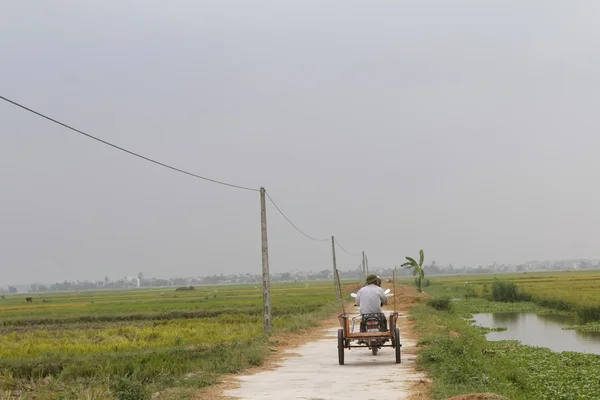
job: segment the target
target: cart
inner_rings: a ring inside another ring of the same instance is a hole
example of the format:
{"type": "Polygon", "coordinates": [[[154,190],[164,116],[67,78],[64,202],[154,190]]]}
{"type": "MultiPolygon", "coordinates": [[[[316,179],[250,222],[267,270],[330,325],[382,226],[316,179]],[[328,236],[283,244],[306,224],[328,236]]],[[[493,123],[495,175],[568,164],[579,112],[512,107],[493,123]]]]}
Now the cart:
{"type": "Polygon", "coordinates": [[[395,349],[395,357],[396,363],[401,363],[401,349],[400,330],[396,325],[398,317],[398,312],[391,313],[388,318],[388,330],[381,332],[365,332],[355,331],[362,317],[360,315],[352,317],[345,313],[338,315],[339,322],[342,328],[338,330],[338,359],[340,365],[344,365],[344,355],[345,349],[360,348],[369,348],[375,356],[381,347],[391,347],[395,349]],[[389,341],[392,344],[385,344],[389,341]]]}

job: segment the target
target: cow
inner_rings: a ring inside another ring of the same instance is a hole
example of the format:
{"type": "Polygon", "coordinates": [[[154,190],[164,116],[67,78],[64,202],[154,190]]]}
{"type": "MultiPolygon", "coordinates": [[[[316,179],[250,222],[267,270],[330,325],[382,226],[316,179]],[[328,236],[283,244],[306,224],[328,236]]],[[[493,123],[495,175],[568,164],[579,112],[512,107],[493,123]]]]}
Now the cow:
{"type": "Polygon", "coordinates": [[[26,297],[26,302],[31,303],[32,301],[32,297],[26,297]]]}

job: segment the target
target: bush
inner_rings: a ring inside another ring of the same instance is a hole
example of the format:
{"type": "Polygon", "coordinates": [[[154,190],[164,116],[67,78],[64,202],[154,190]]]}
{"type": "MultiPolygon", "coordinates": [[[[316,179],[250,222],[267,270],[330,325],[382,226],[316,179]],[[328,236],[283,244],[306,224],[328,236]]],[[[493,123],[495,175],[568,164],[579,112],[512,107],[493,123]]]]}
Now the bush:
{"type": "Polygon", "coordinates": [[[492,285],[492,300],[498,302],[514,302],[527,301],[531,300],[531,296],[527,294],[520,291],[517,284],[510,282],[498,281],[494,281],[492,285]]]}
{"type": "MultiPolygon", "coordinates": [[[[429,279],[425,278],[426,279],[423,279],[421,283],[422,283],[422,287],[429,287],[430,285],[431,284],[429,279]]],[[[414,287],[415,285],[418,289],[418,278],[415,278],[414,281],[414,287]]]]}
{"type": "Polygon", "coordinates": [[[190,286],[186,287],[179,287],[174,290],[176,291],[190,291],[195,290],[195,287],[193,286],[190,286]]]}
{"type": "Polygon", "coordinates": [[[447,311],[451,310],[451,299],[446,297],[441,297],[443,298],[437,298],[431,299],[427,301],[427,305],[440,311],[447,311]]]}
{"type": "Polygon", "coordinates": [[[150,388],[138,380],[127,377],[117,377],[112,383],[112,390],[119,400],[146,400],[151,398],[151,392],[150,388]]]}
{"type": "Polygon", "coordinates": [[[589,322],[596,321],[600,321],[600,307],[585,307],[577,310],[577,316],[580,324],[585,324],[589,322]]]}

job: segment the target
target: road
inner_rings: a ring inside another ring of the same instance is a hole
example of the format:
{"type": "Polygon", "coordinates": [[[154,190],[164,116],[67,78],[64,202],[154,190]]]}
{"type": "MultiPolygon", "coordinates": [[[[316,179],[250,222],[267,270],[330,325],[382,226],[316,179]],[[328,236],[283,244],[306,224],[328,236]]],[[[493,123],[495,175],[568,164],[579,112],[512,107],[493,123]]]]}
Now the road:
{"type": "MultiPolygon", "coordinates": [[[[397,298],[400,315],[397,325],[401,328],[402,351],[402,364],[396,364],[394,349],[390,347],[382,348],[377,356],[373,356],[367,348],[346,349],[344,366],[338,364],[337,347],[337,330],[339,326],[334,326],[335,320],[329,323],[315,335],[316,339],[292,349],[287,349],[273,368],[246,375],[236,376],[227,389],[222,392],[223,399],[250,400],[346,400],[351,399],[376,400],[427,399],[418,392],[424,389],[425,376],[415,370],[416,339],[412,331],[412,324],[406,317],[408,310],[413,303],[416,292],[411,291],[397,298]]],[[[352,306],[352,312],[358,311],[352,306]]]]}

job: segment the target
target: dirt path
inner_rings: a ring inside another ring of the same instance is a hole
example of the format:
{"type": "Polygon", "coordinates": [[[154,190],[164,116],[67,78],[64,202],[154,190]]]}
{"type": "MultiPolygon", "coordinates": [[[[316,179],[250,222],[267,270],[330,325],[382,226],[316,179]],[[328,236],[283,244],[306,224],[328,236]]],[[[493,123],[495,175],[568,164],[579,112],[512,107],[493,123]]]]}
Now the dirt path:
{"type": "MultiPolygon", "coordinates": [[[[265,366],[243,375],[225,377],[222,384],[206,392],[198,398],[253,400],[263,399],[316,400],[345,400],[352,398],[381,400],[394,399],[426,400],[425,392],[427,385],[425,376],[415,370],[416,345],[417,339],[412,330],[412,323],[407,319],[408,311],[423,295],[418,295],[414,288],[406,286],[397,286],[396,306],[400,316],[398,324],[401,330],[402,346],[402,364],[396,364],[393,348],[382,348],[377,356],[372,356],[368,349],[346,349],[344,366],[338,365],[337,348],[337,331],[339,324],[336,317],[329,320],[317,331],[313,331],[311,336],[314,340],[302,343],[293,348],[285,347],[265,366]]],[[[351,305],[346,308],[346,313],[358,315],[358,309],[351,305]]],[[[390,305],[386,307],[386,313],[392,312],[394,306],[390,305]]]]}

